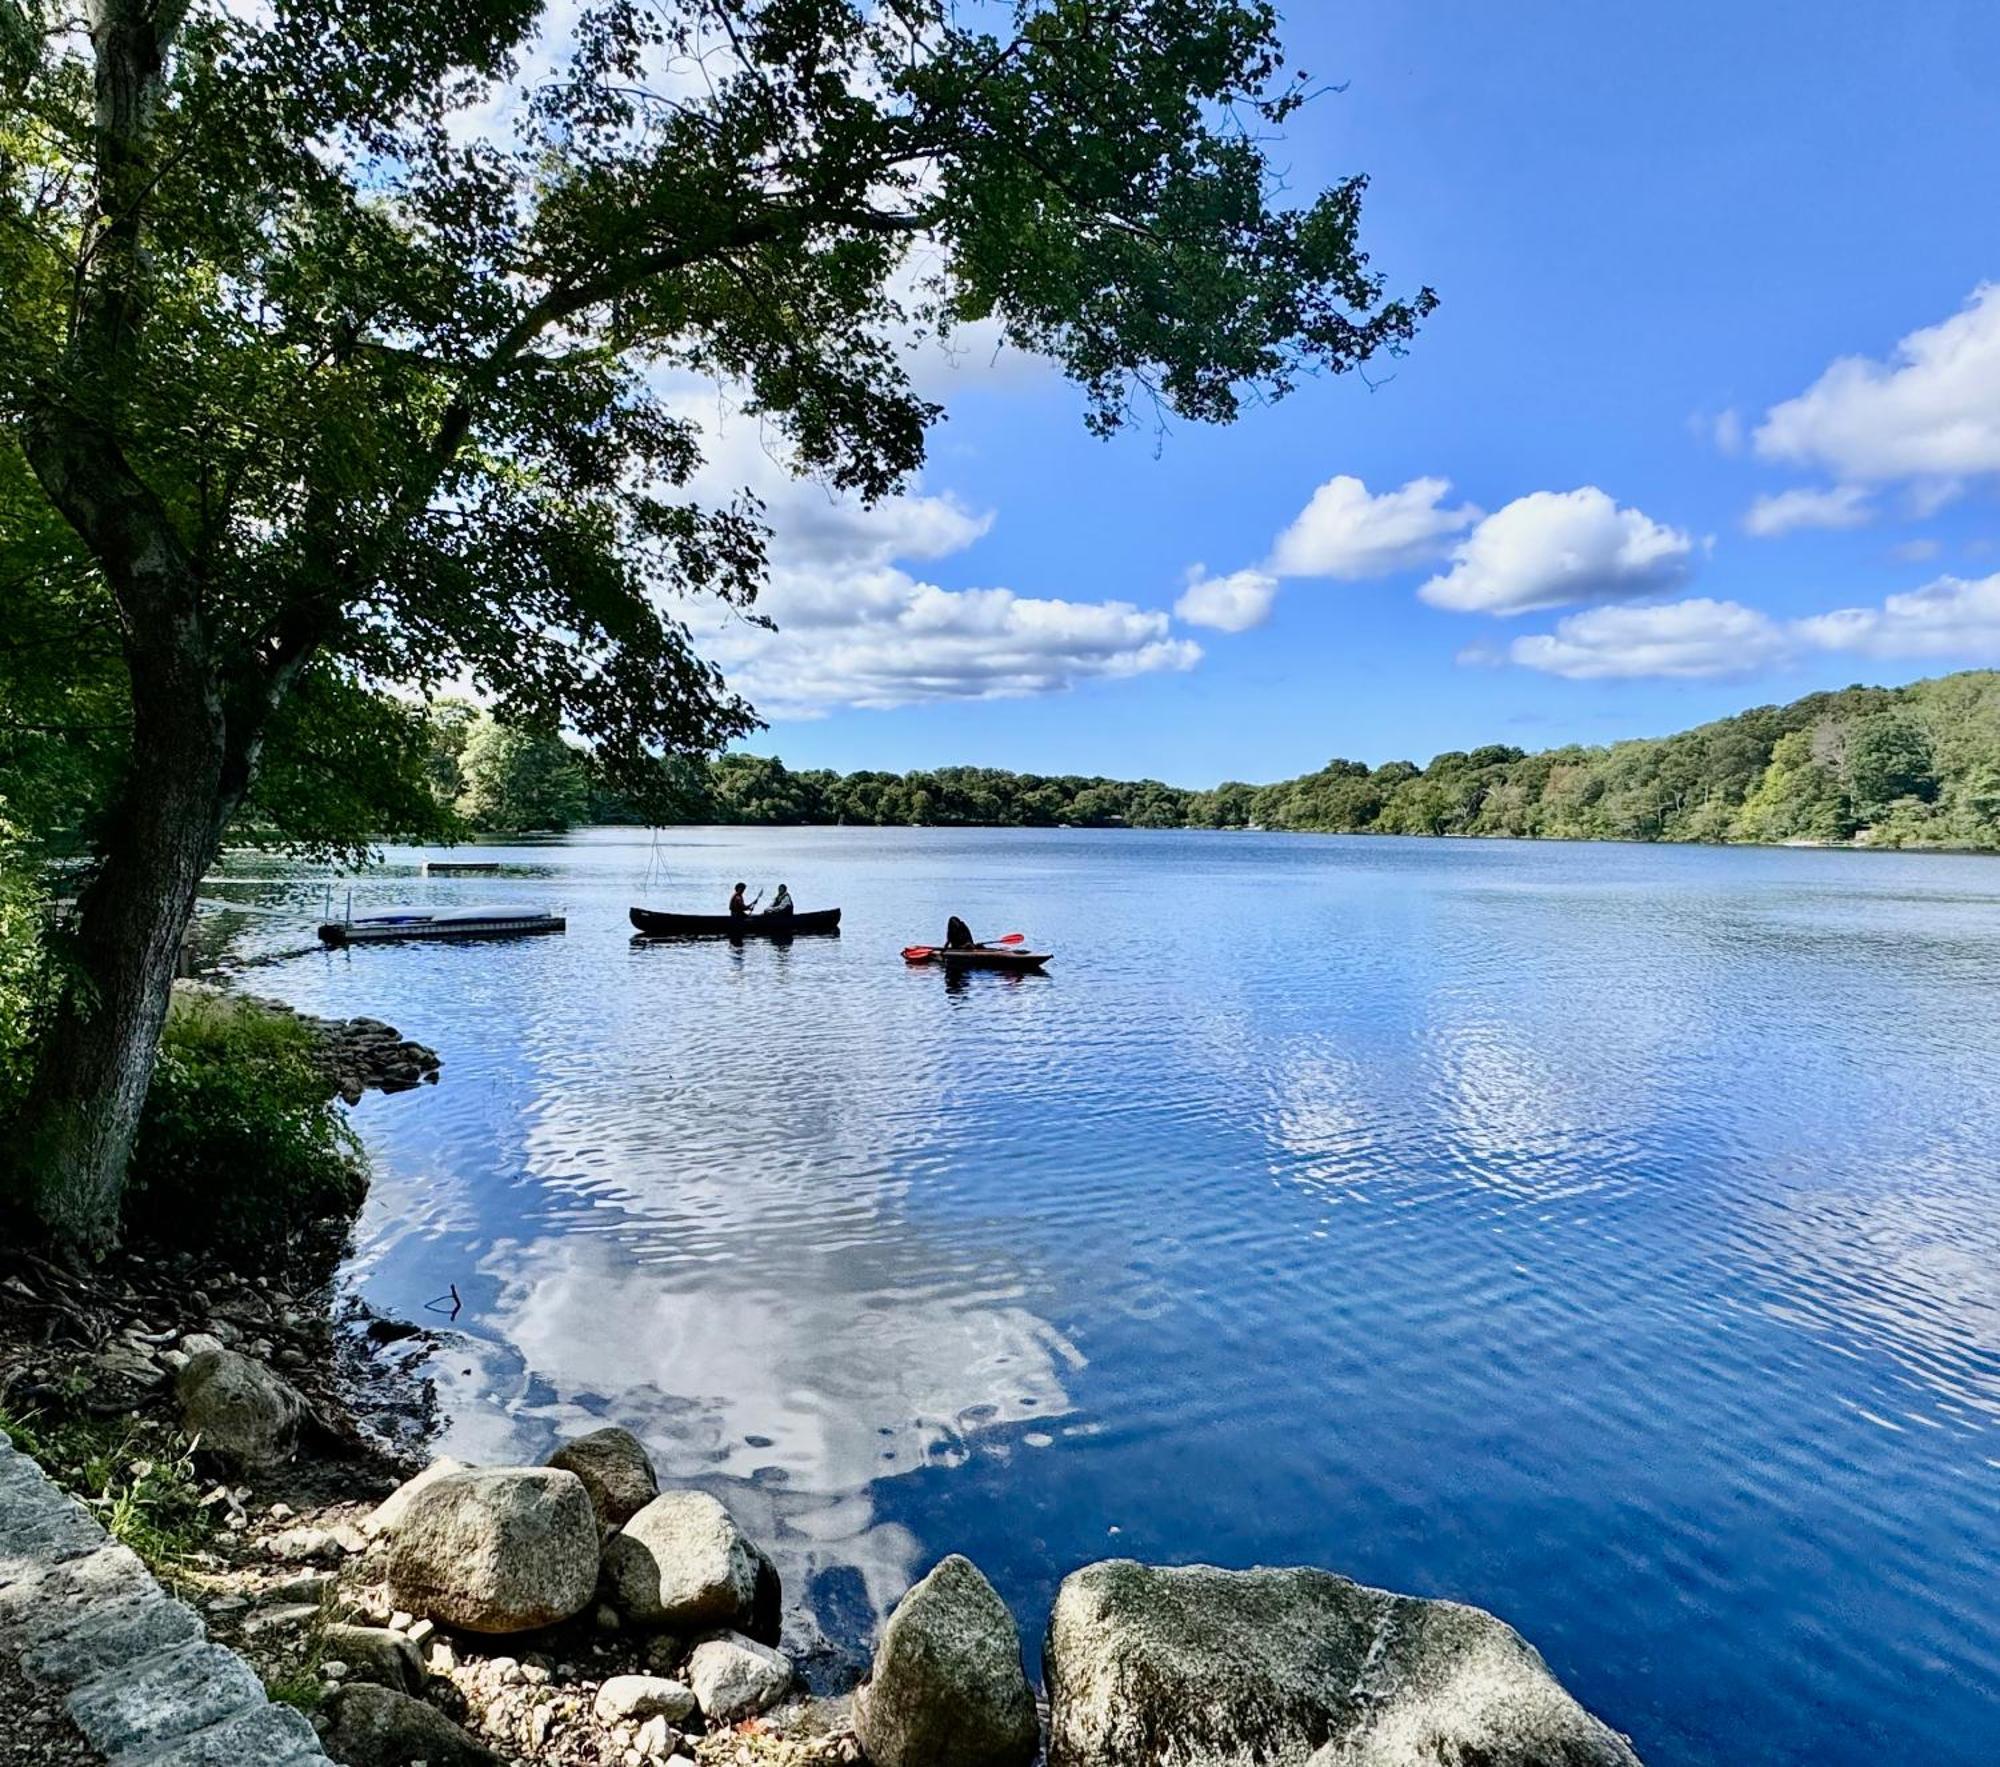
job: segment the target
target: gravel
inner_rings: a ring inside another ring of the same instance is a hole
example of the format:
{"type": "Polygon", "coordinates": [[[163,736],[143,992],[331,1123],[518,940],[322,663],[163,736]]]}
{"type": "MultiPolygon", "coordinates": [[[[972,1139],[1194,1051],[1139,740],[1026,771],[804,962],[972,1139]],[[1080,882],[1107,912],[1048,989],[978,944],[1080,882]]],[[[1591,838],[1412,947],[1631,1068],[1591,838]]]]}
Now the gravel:
{"type": "Polygon", "coordinates": [[[90,1747],[66,1716],[59,1694],[26,1681],[13,1661],[0,1654],[0,1713],[6,1716],[0,1727],[0,1767],[103,1767],[104,1757],[90,1747]]]}

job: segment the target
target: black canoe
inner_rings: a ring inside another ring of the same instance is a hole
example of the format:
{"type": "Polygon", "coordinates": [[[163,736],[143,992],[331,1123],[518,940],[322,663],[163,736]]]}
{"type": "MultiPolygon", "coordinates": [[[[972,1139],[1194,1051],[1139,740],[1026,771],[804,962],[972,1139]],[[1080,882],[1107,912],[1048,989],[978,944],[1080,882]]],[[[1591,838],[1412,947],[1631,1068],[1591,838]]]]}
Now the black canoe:
{"type": "Polygon", "coordinates": [[[990,946],[956,947],[910,947],[903,953],[905,961],[913,965],[939,964],[948,969],[973,968],[1020,972],[1039,972],[1052,957],[1052,953],[1028,951],[1017,947],[990,946]]]}
{"type": "Polygon", "coordinates": [[[754,913],[738,916],[727,914],[693,914],[651,911],[636,907],[629,910],[630,923],[642,935],[653,937],[720,936],[731,937],[787,937],[803,934],[838,934],[841,910],[837,909],[776,915],[754,913]]]}

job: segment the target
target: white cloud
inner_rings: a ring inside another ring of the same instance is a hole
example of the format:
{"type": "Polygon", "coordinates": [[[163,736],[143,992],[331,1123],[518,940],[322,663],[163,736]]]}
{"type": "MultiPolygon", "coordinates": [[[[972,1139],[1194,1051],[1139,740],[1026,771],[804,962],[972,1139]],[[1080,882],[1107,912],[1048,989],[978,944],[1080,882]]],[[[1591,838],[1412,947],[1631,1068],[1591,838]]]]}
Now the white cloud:
{"type": "MultiPolygon", "coordinates": [[[[1598,607],[1559,620],[1554,632],[1513,639],[1505,656],[1514,664],[1573,679],[1653,677],[1700,678],[1746,673],[1782,660],[1790,647],[1784,628],[1763,613],[1734,602],[1695,598],[1661,605],[1598,607]]],[[[1465,660],[1489,661],[1484,655],[1465,660]]]]}
{"type": "Polygon", "coordinates": [[[1888,596],[1878,608],[1848,608],[1798,621],[1797,630],[1807,642],[1829,650],[1855,652],[1876,657],[1959,657],[2000,662],[2000,573],[1972,581],[1947,575],[1917,590],[1888,596]]]}
{"type": "Polygon", "coordinates": [[[1634,598],[1671,589],[1687,577],[1695,544],[1688,534],[1657,523],[1635,508],[1621,508],[1602,490],[1588,485],[1569,492],[1536,492],[1515,500],[1484,520],[1454,549],[1451,571],[1428,580],[1418,592],[1424,601],[1449,609],[1507,615],[1579,602],[1634,598]]]}
{"type": "Polygon", "coordinates": [[[1360,478],[1342,474],[1319,486],[1305,509],[1275,543],[1268,569],[1279,576],[1363,580],[1419,565],[1443,554],[1447,540],[1478,522],[1481,512],[1470,504],[1448,509],[1440,505],[1450,490],[1449,480],[1431,476],[1410,481],[1397,490],[1371,495],[1360,478]]]}
{"type": "Polygon", "coordinates": [[[718,397],[713,389],[670,389],[666,401],[674,413],[700,425],[703,435],[704,462],[690,483],[690,494],[710,507],[722,504],[746,489],[763,503],[772,564],[840,570],[884,565],[896,560],[932,560],[960,553],[991,530],[994,513],[971,510],[951,494],[932,494],[914,489],[871,505],[792,471],[782,438],[718,397]]]}
{"type": "Polygon", "coordinates": [[[1963,480],[1955,478],[1932,478],[1919,481],[1910,486],[1905,494],[1905,505],[1911,517],[1917,520],[1927,520],[1958,499],[1964,492],[1963,480]]]}
{"type": "Polygon", "coordinates": [[[1269,616],[1278,587],[1277,578],[1258,570],[1242,570],[1220,578],[1208,576],[1203,565],[1190,568],[1186,589],[1175,604],[1175,612],[1189,624],[1237,634],[1263,624],[1269,616]]]}
{"type": "Polygon", "coordinates": [[[1866,489],[1852,484],[1821,489],[1799,488],[1758,497],[1744,516],[1744,529],[1755,537],[1773,538],[1801,529],[1845,529],[1865,525],[1874,515],[1866,489]]]}
{"type": "Polygon", "coordinates": [[[1847,480],[1948,479],[2000,471],[2000,284],[1983,284],[1958,313],[1936,325],[1914,331],[1899,342],[1888,364],[1857,356],[1836,360],[1805,393],[1770,408],[1755,435],[1758,452],[1768,458],[1820,464],[1847,480]]]}
{"type": "Polygon", "coordinates": [[[1022,596],[1002,587],[951,591],[920,581],[899,569],[886,566],[830,579],[814,571],[776,570],[759,607],[779,623],[775,634],[735,622],[702,646],[767,716],[812,716],[838,705],[882,709],[935,701],[1024,697],[1061,691],[1087,681],[1190,670],[1203,655],[1198,644],[1171,636],[1169,615],[1120,601],[1088,602],[1022,596]]]}
{"type": "Polygon", "coordinates": [[[1712,436],[1718,450],[1728,456],[1736,456],[1742,452],[1744,444],[1744,430],[1741,416],[1734,407],[1723,410],[1713,421],[1712,436]]]}
{"type": "Polygon", "coordinates": [[[1927,562],[1937,557],[1942,549],[1941,544],[1936,538],[1920,537],[1899,544],[1892,549],[1892,555],[1902,562],[1915,563],[1927,562]]]}
{"type": "Polygon", "coordinates": [[[694,615],[697,645],[765,716],[807,718],[840,706],[883,708],[935,701],[1018,697],[1062,691],[1087,681],[1190,669],[1203,654],[1195,642],[1172,636],[1170,614],[1118,600],[1087,601],[1023,595],[1002,587],[950,590],[924,580],[904,566],[959,554],[991,530],[994,514],[970,509],[953,496],[915,490],[871,506],[791,472],[780,440],[708,392],[682,388],[671,395],[672,408],[702,425],[706,454],[689,492],[711,505],[747,488],[762,500],[771,534],[769,575],[756,610],[778,624],[774,633],[717,609],[711,625],[694,615]]]}

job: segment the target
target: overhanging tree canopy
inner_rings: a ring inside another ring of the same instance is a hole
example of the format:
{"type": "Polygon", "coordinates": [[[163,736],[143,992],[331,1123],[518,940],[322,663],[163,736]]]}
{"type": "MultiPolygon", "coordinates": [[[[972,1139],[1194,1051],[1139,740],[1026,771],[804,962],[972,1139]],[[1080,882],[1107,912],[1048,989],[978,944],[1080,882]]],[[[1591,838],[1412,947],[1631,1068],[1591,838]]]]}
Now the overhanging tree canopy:
{"type": "Polygon", "coordinates": [[[753,721],[694,648],[661,591],[698,591],[749,607],[764,561],[755,504],[703,508],[686,496],[701,438],[661,395],[663,375],[727,382],[811,472],[867,498],[889,493],[918,465],[936,409],[910,387],[901,338],[985,318],[1068,371],[1100,432],[1157,410],[1218,422],[1312,369],[1344,370],[1407,340],[1432,297],[1387,300],[1357,245],[1360,178],[1292,207],[1278,202],[1264,141],[1302,100],[1263,0],[595,0],[561,43],[540,42],[536,0],[282,0],[237,12],[198,0],[87,0],[88,34],[52,0],[0,1],[0,417],[115,607],[136,758],[109,814],[78,931],[79,987],[56,1016],[19,1144],[43,1219],[89,1241],[114,1233],[119,1182],[193,888],[256,775],[274,724],[304,681],[472,682],[507,716],[578,731],[615,773],[658,749],[713,750],[753,721]]]}

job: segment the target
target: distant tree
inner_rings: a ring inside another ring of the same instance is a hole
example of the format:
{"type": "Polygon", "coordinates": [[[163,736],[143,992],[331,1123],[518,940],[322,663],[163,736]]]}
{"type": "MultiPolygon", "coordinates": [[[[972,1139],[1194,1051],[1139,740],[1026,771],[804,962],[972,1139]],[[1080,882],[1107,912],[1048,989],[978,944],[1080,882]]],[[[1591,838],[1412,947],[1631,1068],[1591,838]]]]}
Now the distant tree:
{"type": "Polygon", "coordinates": [[[1800,840],[1826,842],[1847,840],[1856,828],[1852,806],[1836,770],[1846,744],[1830,740],[1825,719],[1813,724],[1787,733],[1774,746],[1772,761],[1756,791],[1745,802],[1733,828],[1737,838],[1762,841],[1800,840]]]}
{"type": "Polygon", "coordinates": [[[483,832],[562,832],[583,819],[591,803],[591,777],[580,756],[555,731],[504,721],[489,714],[479,717],[469,731],[459,760],[463,787],[456,807],[468,825],[483,832]]]}
{"type": "Polygon", "coordinates": [[[465,789],[463,758],[468,740],[479,718],[479,709],[468,700],[446,697],[435,702],[429,712],[425,772],[434,794],[444,804],[454,804],[465,789]]]}
{"type": "Polygon", "coordinates": [[[1899,712],[1885,711],[1865,715],[1850,726],[1845,747],[1845,777],[1855,816],[1865,824],[1881,817],[1900,799],[1913,798],[1927,803],[1937,795],[1937,782],[1934,759],[1928,737],[1913,720],[1899,712]]]}

